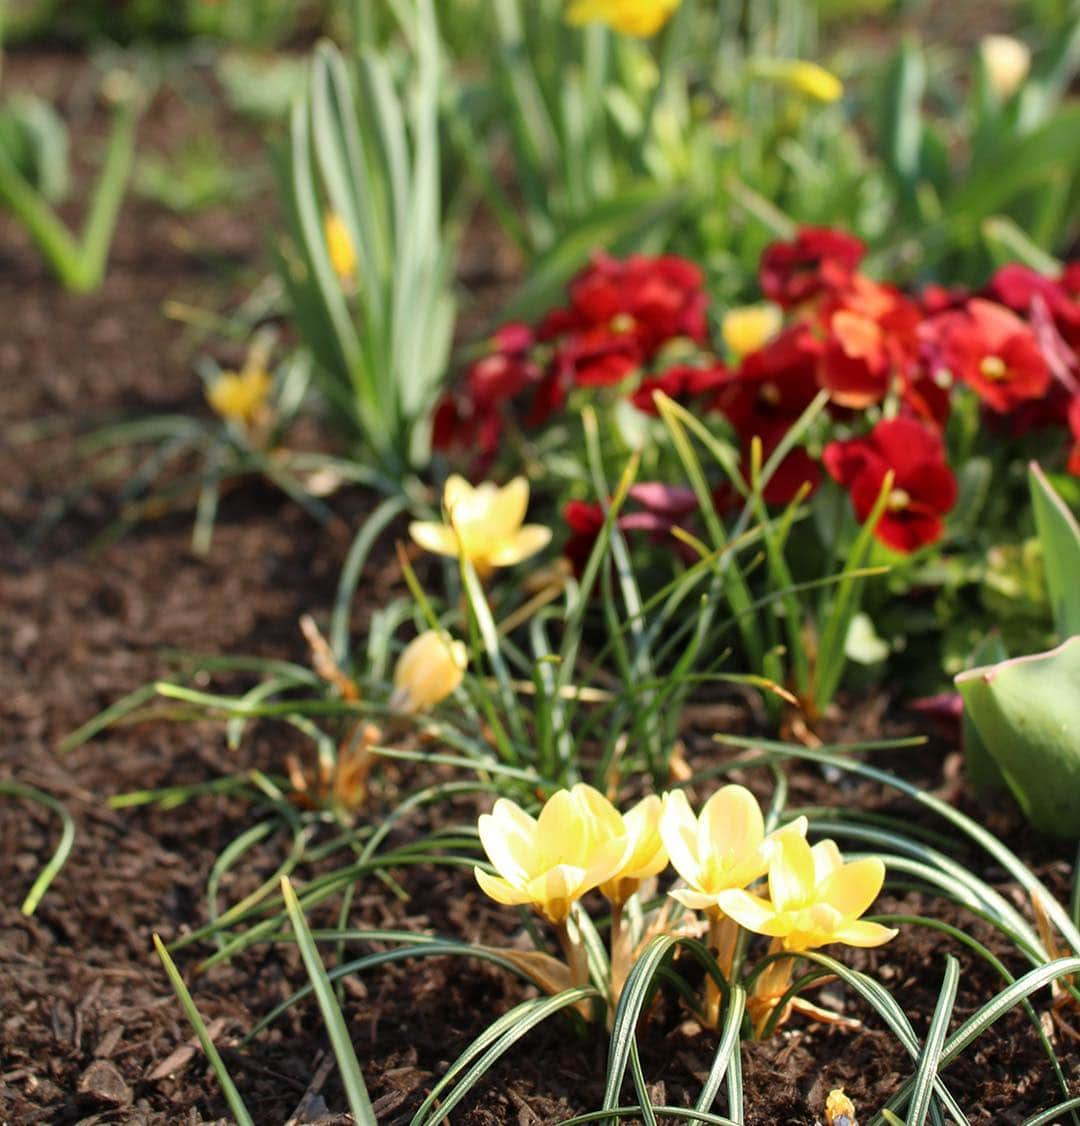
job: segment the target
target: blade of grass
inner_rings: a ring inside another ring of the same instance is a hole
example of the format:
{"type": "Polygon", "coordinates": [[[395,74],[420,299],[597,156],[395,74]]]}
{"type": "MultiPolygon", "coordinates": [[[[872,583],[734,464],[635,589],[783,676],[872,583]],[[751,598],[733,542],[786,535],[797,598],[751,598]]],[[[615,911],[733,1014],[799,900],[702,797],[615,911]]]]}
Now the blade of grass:
{"type": "Polygon", "coordinates": [[[153,934],[154,948],[162,962],[171,984],[213,1070],[229,1107],[238,1126],[254,1126],[254,1121],[250,1115],[222,1060],[217,1048],[213,1042],[184,982],[171,957],[158,935],[153,934]]]}

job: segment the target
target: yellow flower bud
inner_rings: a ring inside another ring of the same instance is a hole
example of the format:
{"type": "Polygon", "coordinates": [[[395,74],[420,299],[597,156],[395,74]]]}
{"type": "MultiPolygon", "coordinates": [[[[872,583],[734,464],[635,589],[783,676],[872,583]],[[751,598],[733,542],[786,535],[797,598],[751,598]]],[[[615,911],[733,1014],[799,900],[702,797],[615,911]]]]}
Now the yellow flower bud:
{"type": "Polygon", "coordinates": [[[341,216],[336,211],[327,211],[324,217],[324,235],[332,267],[341,282],[351,281],[354,277],[357,265],[356,251],[347,226],[341,216]]]}
{"type": "Polygon", "coordinates": [[[442,500],[447,523],[413,522],[408,529],[414,541],[425,550],[444,556],[457,557],[460,553],[471,562],[482,578],[495,568],[513,565],[543,549],[551,540],[551,530],[541,525],[523,525],[529,497],[529,486],[525,477],[518,477],[501,489],[488,481],[475,488],[457,474],[446,481],[442,500]]]}
{"type": "Polygon", "coordinates": [[[984,36],[980,42],[979,49],[991,89],[1003,101],[1012,96],[1023,83],[1029,73],[1031,62],[1031,52],[1025,43],[1011,36],[998,34],[984,36]]]}
{"type": "Polygon", "coordinates": [[[263,368],[258,366],[247,366],[240,372],[223,372],[207,390],[207,399],[213,410],[223,418],[246,425],[254,423],[263,411],[273,386],[272,376],[263,368]]]}
{"type": "Polygon", "coordinates": [[[826,1126],[857,1126],[855,1106],[845,1094],[842,1088],[832,1089],[827,1097],[825,1108],[825,1116],[826,1126]]]}
{"type": "Polygon", "coordinates": [[[860,947],[879,946],[896,935],[896,930],[860,918],[881,891],[885,873],[884,863],[876,856],[845,863],[835,842],[827,839],[811,847],[802,835],[784,830],[777,835],[769,864],[769,900],[743,890],[722,891],[717,900],[720,909],[746,929],[779,939],[784,949],[799,952],[837,942],[860,947]]]}
{"type": "Polygon", "coordinates": [[[782,312],[779,307],[769,303],[761,303],[732,309],[724,315],[721,328],[724,343],[735,361],[740,361],[747,355],[759,350],[777,334],[782,324],[782,312]]]}
{"type": "Polygon", "coordinates": [[[680,4],[680,0],[571,0],[566,16],[567,22],[575,26],[591,22],[602,22],[621,34],[643,38],[656,34],[680,4]]]}
{"type": "Polygon", "coordinates": [[[843,85],[839,78],[818,64],[804,60],[782,59],[761,59],[752,63],[752,72],[759,77],[784,85],[794,91],[821,102],[830,103],[839,99],[843,93],[843,85]]]}
{"type": "Polygon", "coordinates": [[[688,887],[672,890],[671,896],[690,909],[706,911],[715,916],[725,912],[719,899],[729,889],[741,889],[765,874],[775,842],[779,836],[806,833],[806,818],[801,818],[769,837],[765,835],[763,818],[757,800],[749,790],[739,785],[728,785],[716,792],[705,804],[699,817],[695,817],[684,792],[680,790],[665,794],[660,832],[672,865],[688,887]]]}
{"type": "Polygon", "coordinates": [[[566,921],[573,903],[590,890],[611,879],[624,865],[629,845],[623,835],[601,839],[596,830],[595,799],[603,796],[581,783],[571,791],[561,790],[549,798],[536,819],[508,799],[497,799],[491,814],[480,815],[478,826],[481,843],[498,875],[492,876],[478,867],[473,872],[483,891],[497,902],[509,905],[530,905],[556,926],[566,921]]]}
{"type": "Polygon", "coordinates": [[[454,692],[462,681],[467,664],[467,649],[462,641],[453,641],[445,634],[435,630],[427,630],[410,642],[398,658],[394,672],[394,689],[390,703],[391,708],[399,713],[410,714],[430,709],[454,692]]]}

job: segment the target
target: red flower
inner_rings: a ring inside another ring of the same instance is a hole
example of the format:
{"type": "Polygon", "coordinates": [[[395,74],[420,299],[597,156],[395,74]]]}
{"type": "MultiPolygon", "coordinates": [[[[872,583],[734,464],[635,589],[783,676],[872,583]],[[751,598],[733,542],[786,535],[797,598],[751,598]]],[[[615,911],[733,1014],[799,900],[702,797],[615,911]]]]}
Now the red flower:
{"type": "Polygon", "coordinates": [[[924,323],[922,331],[934,374],[943,369],[955,379],[970,385],[990,408],[999,413],[1007,413],[1019,404],[1045,395],[1051,383],[1051,371],[1030,327],[1004,306],[975,297],[961,310],[941,314],[924,323]]]}
{"type": "Polygon", "coordinates": [[[844,441],[834,441],[825,448],[823,461],[829,474],[849,491],[858,520],[865,521],[874,507],[889,472],[894,474],[887,506],[875,530],[876,537],[891,548],[905,553],[935,542],[943,532],[943,518],[954,506],[957,494],[956,479],[946,463],[943,444],[939,435],[912,419],[898,418],[877,423],[868,436],[844,441]]]}
{"type": "Polygon", "coordinates": [[[497,451],[504,426],[503,418],[497,410],[489,408],[476,409],[447,392],[440,401],[434,413],[432,425],[432,448],[443,453],[459,453],[471,456],[473,469],[482,470],[489,466],[497,451]]]}
{"type": "Polygon", "coordinates": [[[570,306],[581,324],[632,335],[648,359],[665,343],[677,337],[688,337],[698,343],[704,343],[707,329],[705,312],[707,301],[700,269],[686,260],[673,256],[650,257],[636,254],[621,261],[605,254],[596,254],[589,266],[570,285],[570,306]]]}
{"type": "Polygon", "coordinates": [[[690,405],[696,400],[714,393],[730,379],[730,373],[724,365],[718,363],[706,368],[695,367],[687,364],[676,364],[659,375],[645,378],[630,399],[635,407],[645,413],[655,416],[659,413],[653,398],[653,393],[658,390],[682,405],[690,405]]]}
{"type": "Polygon", "coordinates": [[[799,417],[818,393],[816,370],[823,346],[806,324],[797,323],[788,327],[761,349],[745,357],[738,370],[728,375],[720,386],[711,406],[723,412],[739,435],[746,440],[773,428],[779,423],[787,427],[799,417]]]}
{"type": "Polygon", "coordinates": [[[788,309],[815,298],[822,292],[844,286],[855,272],[865,253],[865,246],[860,240],[841,231],[828,228],[802,227],[792,242],[776,242],[767,247],[761,257],[759,276],[761,288],[765,298],[788,309]]]}
{"type": "Polygon", "coordinates": [[[839,406],[858,410],[881,401],[888,392],[895,378],[902,379],[914,368],[918,354],[917,328],[922,318],[917,306],[891,287],[879,285],[856,274],[845,289],[834,294],[823,311],[822,320],[826,335],[824,349],[818,365],[818,383],[831,393],[833,401],[839,406]]]}
{"type": "Polygon", "coordinates": [[[994,274],[987,288],[992,297],[1022,316],[1030,316],[1037,301],[1043,301],[1063,339],[1074,348],[1080,347],[1080,306],[1075,289],[1069,290],[1074,278],[1080,283],[1080,275],[1069,273],[1080,264],[1075,263],[1067,269],[1060,280],[1056,281],[1018,263],[1013,263],[1002,267],[994,274]]]}
{"type": "Polygon", "coordinates": [[[563,548],[563,554],[570,562],[576,577],[581,577],[604,524],[605,516],[603,508],[599,503],[590,503],[571,499],[565,506],[562,514],[572,533],[563,548]]]}

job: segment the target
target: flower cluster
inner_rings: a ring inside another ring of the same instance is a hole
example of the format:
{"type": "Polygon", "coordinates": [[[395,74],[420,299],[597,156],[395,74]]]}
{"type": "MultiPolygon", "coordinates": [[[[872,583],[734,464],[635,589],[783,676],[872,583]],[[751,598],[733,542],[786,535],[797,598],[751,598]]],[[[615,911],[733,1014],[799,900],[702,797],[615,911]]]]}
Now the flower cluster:
{"type": "MultiPolygon", "coordinates": [[[[533,325],[507,324],[467,371],[463,389],[444,398],[436,415],[435,446],[491,463],[511,421],[528,429],[543,425],[573,394],[622,395],[644,414],[655,414],[658,391],[701,416],[714,416],[737,443],[747,470],[755,441],[767,459],[821,392],[828,393],[828,425],[791,450],[765,486],[764,500],[779,505],[817,489],[827,475],[849,491],[857,517],[866,520],[890,475],[892,483],[876,536],[895,550],[908,553],[938,540],[957,493],[943,437],[956,395],[977,396],[990,433],[1014,437],[1036,427],[1046,429],[1051,458],[1064,437],[1068,471],[1080,474],[1080,264],[1070,264],[1054,279],[1017,263],[1001,267],[978,294],[930,286],[915,295],[863,274],[864,245],[843,231],[809,227],[764,249],[758,278],[765,302],[725,314],[718,346],[710,342],[704,276],[694,264],[672,256],[617,259],[599,254],[569,285],[568,301],[533,325]]],[[[600,522],[599,509],[575,505],[565,512],[573,534],[568,552],[575,563],[600,522]]],[[[655,493],[635,524],[657,533],[681,498],[655,493]]],[[[714,499],[720,511],[738,500],[732,488],[719,488],[714,499]]]]}
{"type": "MultiPolygon", "coordinates": [[[[622,907],[646,879],[662,872],[671,863],[681,882],[668,894],[690,910],[703,912],[709,921],[710,940],[723,973],[731,975],[738,927],[773,938],[775,950],[796,954],[833,943],[872,948],[889,940],[897,931],[861,918],[879,894],[886,874],[882,860],[871,856],[846,863],[833,840],[808,844],[805,816],[767,834],[761,809],[752,793],[741,785],[728,785],[714,793],[696,816],[682,790],[645,798],[623,816],[606,797],[585,783],[553,794],[535,819],[509,799],[498,799],[492,812],[479,817],[479,837],[496,875],[476,866],[474,875],[483,890],[501,904],[530,906],[559,929],[564,939],[574,903],[595,888],[613,904],[612,969],[620,962],[622,907]],[[749,890],[767,876],[768,897],[749,890]]],[[[757,1009],[770,1014],[787,987],[788,973],[782,979],[766,974],[757,1009]]]]}

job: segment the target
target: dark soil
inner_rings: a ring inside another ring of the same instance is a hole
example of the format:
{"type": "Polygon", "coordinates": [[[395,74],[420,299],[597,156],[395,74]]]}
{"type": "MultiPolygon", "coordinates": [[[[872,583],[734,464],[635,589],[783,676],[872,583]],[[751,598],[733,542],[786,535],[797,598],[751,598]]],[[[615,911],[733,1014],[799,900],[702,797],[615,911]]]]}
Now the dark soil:
{"type": "MultiPolygon", "coordinates": [[[[272,201],[261,195],[243,208],[178,220],[137,201],[127,204],[108,282],[98,295],[77,299],[58,292],[9,220],[0,224],[0,372],[3,376],[0,487],[0,686],[0,778],[28,783],[60,798],[76,820],[78,836],[72,857],[30,920],[18,905],[57,841],[58,825],[36,806],[0,798],[0,1123],[195,1123],[222,1120],[227,1109],[161,970],[150,941],[155,931],[168,941],[206,920],[205,879],[218,853],[253,821],[250,806],[209,795],[174,810],[109,810],[104,799],[127,791],[214,779],[249,765],[280,772],[283,737],[262,727],[234,754],[217,725],[153,723],[116,729],[62,758],[57,742],[104,705],[168,670],[167,649],[307,659],[296,618],[327,613],[351,533],[371,504],[362,493],[333,498],[342,523],[325,530],[267,488],[251,484],[226,497],[209,557],[190,554],[191,512],[165,515],[97,553],[86,548],[115,510],[107,489],[93,489],[36,544],[28,538],[56,497],[80,479],[71,428],[113,416],[204,409],[191,362],[192,339],[160,312],[165,299],[225,308],[264,267],[260,227],[273,219],[272,201]]],[[[529,994],[517,981],[484,963],[454,959],[401,964],[348,983],[346,1015],[381,1122],[406,1122],[434,1081],[492,1018],[529,994]]],[[[306,980],[289,947],[257,947],[232,964],[188,981],[257,1123],[283,1123],[298,1107],[329,1049],[314,1005],[301,1005],[243,1051],[237,1041],[256,1020],[306,980]]],[[[833,986],[824,1001],[868,1022],[855,1033],[794,1020],[783,1033],[743,1051],[748,1124],[813,1124],[831,1087],[843,1084],[867,1119],[914,1067],[857,1000],[833,986]]],[[[606,1047],[602,1036],[577,1040],[567,1024],[548,1023],[494,1068],[454,1122],[544,1124],[601,1105],[606,1047]]],[[[1015,1123],[1061,1098],[1025,1016],[1010,1013],[948,1071],[950,1086],[975,1123],[1015,1123]]],[[[394,874],[410,896],[402,903],[374,879],[358,886],[351,921],[425,930],[496,944],[515,934],[516,916],[481,897],[466,874],[417,869],[394,874]]],[[[937,999],[946,952],[958,956],[963,970],[955,1017],[963,1019],[1001,986],[964,946],[907,927],[888,948],[844,957],[881,977],[924,1036],[937,999]]],[[[656,1101],[692,1106],[716,1045],[666,1000],[642,1032],[643,1061],[656,1101]]],[[[815,770],[794,771],[793,804],[842,804],[918,816],[871,784],[828,784],[815,770]]],[[[4,78],[9,89],[23,82],[63,100],[86,69],[72,58],[39,56],[10,59],[4,78]]],[[[1062,895],[1070,875],[1065,850],[1036,841],[1006,809],[988,819],[1062,895]]],[[[987,942],[1016,973],[1024,967],[988,928],[955,909],[913,895],[883,898],[882,909],[937,914],[987,942]]],[[[969,802],[946,769],[943,749],[893,753],[887,766],[969,802]]],[[[168,146],[193,125],[182,101],[162,94],[142,127],[144,144],[168,146]]],[[[356,608],[356,630],[362,633],[369,610],[403,588],[388,550],[377,556],[356,608]]],[[[229,901],[275,870],[281,842],[267,842],[222,889],[229,901]]],[[[230,152],[257,160],[259,138],[218,108],[213,117],[230,152]]],[[[849,734],[893,732],[876,700],[847,716],[849,734]]],[[[730,706],[700,717],[701,734],[748,725],[749,716],[730,706]]],[[[1080,1064],[1074,1044],[1059,1031],[1058,1048],[1076,1091],[1080,1064]]],[[[329,1112],[342,1113],[346,1102],[332,1072],[320,1089],[329,1112]]],[[[92,113],[79,148],[92,150],[101,120],[92,113]]],[[[459,823],[476,812],[464,805],[441,815],[459,823]]]]}

